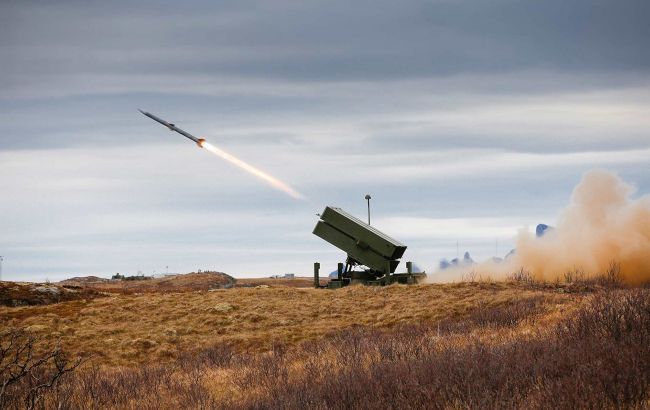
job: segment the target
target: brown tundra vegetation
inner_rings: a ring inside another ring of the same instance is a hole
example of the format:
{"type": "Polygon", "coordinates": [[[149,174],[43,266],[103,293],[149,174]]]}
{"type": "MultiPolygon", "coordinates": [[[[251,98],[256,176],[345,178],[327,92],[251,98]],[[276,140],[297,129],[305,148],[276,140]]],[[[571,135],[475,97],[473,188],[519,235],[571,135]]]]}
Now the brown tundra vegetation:
{"type": "Polygon", "coordinates": [[[390,408],[650,408],[650,290],[646,287],[625,287],[613,278],[547,283],[534,282],[522,271],[505,282],[473,281],[452,284],[396,285],[383,288],[351,287],[334,291],[278,286],[178,292],[116,292],[92,299],[81,299],[40,306],[0,307],[1,342],[0,357],[0,408],[86,408],[133,409],[186,408],[299,409],[390,408]]]}

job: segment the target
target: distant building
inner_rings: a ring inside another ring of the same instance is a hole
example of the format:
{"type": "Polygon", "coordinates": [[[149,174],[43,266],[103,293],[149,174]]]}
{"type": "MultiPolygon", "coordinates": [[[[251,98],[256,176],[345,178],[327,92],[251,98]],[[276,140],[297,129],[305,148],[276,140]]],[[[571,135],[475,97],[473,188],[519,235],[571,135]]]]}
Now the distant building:
{"type": "Polygon", "coordinates": [[[157,273],[151,276],[151,277],[155,279],[164,278],[169,278],[181,275],[178,273],[157,273]]]}
{"type": "Polygon", "coordinates": [[[288,273],[284,274],[283,278],[286,279],[293,279],[295,278],[295,274],[293,273],[288,273]]]}

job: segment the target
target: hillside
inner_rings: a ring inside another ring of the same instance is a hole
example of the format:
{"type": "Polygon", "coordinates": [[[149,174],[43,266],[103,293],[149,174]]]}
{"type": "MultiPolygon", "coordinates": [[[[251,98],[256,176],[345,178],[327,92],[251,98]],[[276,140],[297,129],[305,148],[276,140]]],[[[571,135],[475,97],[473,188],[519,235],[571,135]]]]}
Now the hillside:
{"type": "Polygon", "coordinates": [[[46,283],[22,283],[2,281],[0,284],[0,305],[10,307],[43,305],[78,300],[87,300],[103,296],[101,292],[95,289],[76,286],[46,283]]]}
{"type": "MultiPolygon", "coordinates": [[[[81,299],[38,306],[0,307],[1,344],[6,347],[9,340],[34,340],[36,358],[60,344],[65,354],[57,359],[74,372],[63,377],[58,389],[41,393],[46,408],[280,408],[377,408],[390,401],[400,408],[647,408],[650,398],[650,290],[609,288],[591,283],[540,283],[528,281],[484,282],[377,287],[356,286],[335,290],[289,287],[248,282],[252,287],[205,289],[206,275],[194,275],[175,280],[188,286],[183,291],[169,292],[175,287],[162,281],[138,293],[128,285],[94,299],[81,299]]],[[[11,388],[17,398],[29,392],[29,378],[11,388]]],[[[21,408],[22,401],[13,401],[9,408],[21,408]]]]}
{"type": "Polygon", "coordinates": [[[74,278],[60,282],[61,284],[72,285],[103,292],[120,293],[159,293],[204,291],[233,286],[236,281],[233,277],[221,272],[202,271],[157,278],[149,278],[141,280],[110,280],[93,277],[74,278]]]}
{"type": "MultiPolygon", "coordinates": [[[[104,364],[123,365],[173,359],[182,351],[221,342],[240,350],[263,351],[278,343],[289,344],[321,337],[328,333],[354,326],[388,328],[401,324],[430,322],[461,317],[473,309],[506,305],[522,300],[536,299],[540,310],[549,314],[548,320],[576,305],[581,298],[557,290],[536,290],[518,285],[494,282],[435,285],[376,287],[351,287],[336,291],[306,288],[239,288],[210,291],[166,293],[171,287],[164,286],[165,292],[155,293],[153,287],[119,288],[119,292],[103,298],[83,300],[40,307],[0,308],[0,324],[4,327],[31,327],[47,338],[59,338],[67,351],[83,355],[92,354],[95,360],[104,364]],[[135,289],[144,293],[134,295],[135,289]]],[[[188,275],[184,283],[193,286],[204,276],[188,275]]],[[[116,290],[102,286],[94,289],[116,290]]]]}
{"type": "Polygon", "coordinates": [[[12,307],[42,305],[78,300],[87,300],[105,296],[115,293],[126,294],[186,292],[205,291],[235,286],[236,280],[229,275],[219,272],[196,272],[167,277],[142,280],[111,280],[95,276],[77,277],[61,281],[57,283],[35,283],[0,281],[0,305],[12,307]]]}

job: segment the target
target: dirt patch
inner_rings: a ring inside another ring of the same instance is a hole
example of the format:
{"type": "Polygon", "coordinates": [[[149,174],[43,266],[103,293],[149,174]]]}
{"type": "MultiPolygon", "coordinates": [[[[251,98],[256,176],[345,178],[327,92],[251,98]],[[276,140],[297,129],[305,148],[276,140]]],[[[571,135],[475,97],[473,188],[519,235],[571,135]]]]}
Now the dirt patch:
{"type": "MultiPolygon", "coordinates": [[[[261,286],[272,287],[310,288],[313,287],[314,281],[313,277],[297,277],[292,279],[278,278],[249,278],[237,279],[235,287],[257,287],[261,286]]],[[[329,279],[320,279],[320,285],[326,285],[329,279]]]]}

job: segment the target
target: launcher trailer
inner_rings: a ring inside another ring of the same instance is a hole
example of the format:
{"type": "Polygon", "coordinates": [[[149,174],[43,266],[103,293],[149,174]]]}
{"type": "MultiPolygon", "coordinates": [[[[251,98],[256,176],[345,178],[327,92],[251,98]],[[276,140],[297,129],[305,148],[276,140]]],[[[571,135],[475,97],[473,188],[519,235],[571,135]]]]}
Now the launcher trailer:
{"type": "MultiPolygon", "coordinates": [[[[395,273],[398,265],[407,247],[396,240],[339,208],[327,206],[323,212],[312,233],[347,253],[346,263],[338,263],[337,277],[329,281],[327,288],[338,288],[352,284],[360,284],[382,286],[395,283],[408,284],[414,284],[426,277],[426,272],[413,272],[413,262],[406,262],[407,273],[395,273]]],[[[319,275],[320,265],[317,261],[314,265],[314,287],[320,287],[319,275]]]]}

